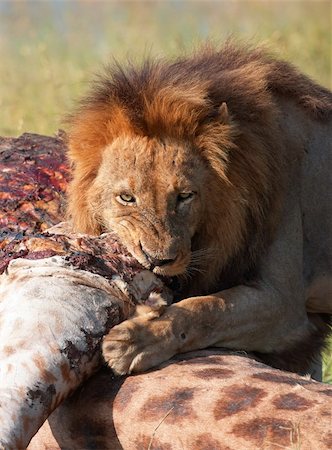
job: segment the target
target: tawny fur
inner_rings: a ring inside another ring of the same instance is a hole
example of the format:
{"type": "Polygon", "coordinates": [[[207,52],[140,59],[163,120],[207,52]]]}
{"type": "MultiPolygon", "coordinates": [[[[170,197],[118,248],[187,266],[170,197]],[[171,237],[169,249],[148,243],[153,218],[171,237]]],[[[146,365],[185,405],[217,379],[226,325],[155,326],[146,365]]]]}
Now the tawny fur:
{"type": "Polygon", "coordinates": [[[73,164],[74,177],[69,190],[69,213],[77,231],[95,234],[110,228],[117,232],[124,243],[141,263],[164,275],[194,274],[183,293],[194,295],[204,295],[245,283],[257,281],[262,257],[268,250],[279,224],[288,172],[289,149],[279,122],[281,112],[278,102],[290,101],[311,120],[326,123],[332,118],[332,94],[316,84],[290,64],[274,59],[261,50],[240,48],[228,42],[219,52],[208,46],[193,56],[172,61],[148,60],[138,68],[130,64],[125,68],[118,66],[108,68],[70,119],[69,142],[69,157],[73,164]],[[187,190],[195,192],[194,200],[178,212],[175,195],[187,190]],[[134,207],[120,205],[116,197],[128,190],[140,199],[134,207]],[[152,267],[147,259],[147,254],[154,259],[174,262],[164,267],[152,267]],[[120,180],[127,180],[124,188],[120,180]]]}

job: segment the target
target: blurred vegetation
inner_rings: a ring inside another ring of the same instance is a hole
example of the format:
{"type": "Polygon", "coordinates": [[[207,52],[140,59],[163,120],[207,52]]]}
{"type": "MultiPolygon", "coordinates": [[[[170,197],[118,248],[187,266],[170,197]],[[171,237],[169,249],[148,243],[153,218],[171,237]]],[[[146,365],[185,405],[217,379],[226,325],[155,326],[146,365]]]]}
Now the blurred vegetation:
{"type": "Polygon", "coordinates": [[[146,54],[159,55],[175,55],[184,49],[189,49],[206,39],[211,39],[218,43],[231,35],[244,41],[263,42],[279,55],[297,64],[300,68],[325,86],[331,87],[331,1],[172,1],[87,1],[0,1],[0,106],[1,110],[0,135],[16,135],[24,131],[52,134],[60,127],[64,112],[70,109],[74,101],[86,88],[87,82],[99,68],[113,57],[121,61],[129,55],[139,60],[146,54]]]}
{"type": "MultiPolygon", "coordinates": [[[[64,113],[71,109],[74,101],[87,89],[88,80],[106,63],[113,57],[122,62],[129,56],[139,60],[146,55],[172,56],[189,49],[208,39],[218,44],[230,35],[247,42],[266,44],[279,56],[293,62],[302,70],[327,87],[332,88],[331,70],[332,4],[330,0],[231,1],[87,1],[0,1],[0,106],[1,112],[0,135],[17,135],[26,131],[53,135],[60,126],[64,113]]],[[[324,366],[325,380],[332,382],[332,342],[324,366]]]]}
{"type": "Polygon", "coordinates": [[[332,384],[332,339],[331,337],[329,341],[329,345],[326,349],[323,358],[323,381],[332,384]]]}

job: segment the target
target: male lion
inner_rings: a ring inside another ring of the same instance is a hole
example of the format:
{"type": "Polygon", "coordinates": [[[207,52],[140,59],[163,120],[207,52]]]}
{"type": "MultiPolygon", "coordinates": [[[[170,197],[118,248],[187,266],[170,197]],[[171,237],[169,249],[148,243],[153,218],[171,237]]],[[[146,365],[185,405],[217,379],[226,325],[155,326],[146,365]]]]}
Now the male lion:
{"type": "Polygon", "coordinates": [[[332,310],[332,93],[312,81],[288,63],[274,59],[259,49],[242,49],[228,42],[220,51],[207,46],[193,56],[171,61],[147,61],[139,68],[129,64],[124,69],[118,65],[107,70],[70,119],[69,153],[74,173],[69,192],[69,213],[77,231],[98,234],[105,230],[114,230],[129,250],[145,267],[162,276],[176,276],[181,284],[181,301],[173,304],[159,317],[137,316],[113,328],[103,341],[104,358],[116,373],[123,374],[145,370],[166,360],[176,353],[213,346],[256,352],[270,365],[298,372],[307,371],[312,359],[320,350],[329,331],[328,320],[332,310]]]}

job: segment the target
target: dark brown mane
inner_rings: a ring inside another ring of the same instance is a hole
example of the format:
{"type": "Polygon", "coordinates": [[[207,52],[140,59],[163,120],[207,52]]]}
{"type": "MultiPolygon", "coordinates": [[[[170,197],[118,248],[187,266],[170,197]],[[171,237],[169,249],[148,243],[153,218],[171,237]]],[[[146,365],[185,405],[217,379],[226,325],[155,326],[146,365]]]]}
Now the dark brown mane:
{"type": "MultiPolygon", "coordinates": [[[[224,252],[228,259],[225,269],[226,280],[231,272],[238,281],[239,275],[251,272],[256,266],[258,257],[266,247],[276,226],[282,188],[282,140],[277,123],[278,110],[277,97],[289,98],[315,120],[326,120],[332,116],[332,94],[309,79],[290,64],[273,58],[261,49],[241,48],[229,42],[218,51],[207,45],[192,56],[180,58],[173,61],[147,59],[139,68],[130,63],[124,68],[118,64],[108,67],[94,84],[90,93],[70,119],[69,146],[69,155],[74,164],[74,178],[69,193],[69,212],[79,230],[98,234],[100,229],[89,207],[87,193],[101,163],[103,149],[119,135],[139,135],[164,139],[165,137],[190,142],[201,151],[221,182],[220,193],[226,213],[222,220],[228,230],[221,244],[224,252]],[[219,114],[223,101],[227,104],[230,120],[221,120],[219,114]],[[233,230],[235,222],[239,229],[233,230]]],[[[197,237],[200,245],[207,245],[202,236],[212,236],[207,229],[202,229],[201,235],[197,237]]]]}
{"type": "MultiPolygon", "coordinates": [[[[190,267],[192,256],[199,253],[208,255],[208,269],[195,272],[182,292],[184,296],[212,295],[219,290],[239,286],[261,286],[259,276],[264,276],[265,255],[282,253],[269,245],[276,241],[276,232],[284,233],[284,224],[280,224],[281,217],[298,212],[289,209],[289,199],[283,196],[297,193],[307,150],[315,152],[318,146],[310,146],[310,139],[314,139],[316,130],[326,133],[328,127],[320,125],[332,118],[332,93],[317,84],[288,63],[274,58],[261,49],[240,48],[230,42],[218,51],[207,45],[192,55],[168,61],[148,59],[139,66],[129,63],[124,66],[118,64],[108,67],[93,85],[89,95],[84,99],[69,120],[69,157],[73,164],[73,179],[69,188],[68,209],[76,231],[94,234],[113,228],[123,234],[120,238],[132,253],[142,257],[142,242],[152,243],[152,253],[170,261],[169,243],[176,239],[187,246],[184,251],[189,262],[173,274],[183,276],[190,267]],[[167,206],[160,208],[159,204],[177,194],[174,182],[171,195],[168,191],[173,178],[178,183],[185,175],[186,165],[180,165],[173,171],[167,167],[175,164],[175,154],[191,167],[187,179],[204,174],[197,183],[201,207],[192,208],[188,220],[176,221],[173,228],[167,224],[176,211],[167,206]],[[119,180],[144,182],[142,191],[132,182],[133,191],[144,192],[140,198],[145,198],[121,225],[123,211],[116,204],[116,187],[119,180]],[[151,214],[151,223],[161,225],[153,240],[147,218],[151,214]]],[[[304,359],[308,359],[319,347],[328,329],[322,322],[316,335],[311,331],[302,339],[294,337],[294,348],[274,355],[269,362],[280,367],[294,352],[303,356],[296,346],[298,339],[305,343],[304,359]]],[[[301,360],[291,367],[299,371],[307,365],[301,360]]],[[[291,303],[293,290],[282,300],[291,303]]],[[[281,297],[287,289],[281,286],[281,297]]],[[[283,304],[282,311],[290,311],[283,304]]]]}
{"type": "Polygon", "coordinates": [[[167,135],[181,133],[190,135],[196,130],[198,125],[216,116],[218,108],[222,102],[226,102],[234,117],[239,121],[255,122],[261,115],[266,113],[266,104],[262,95],[269,93],[289,98],[304,108],[309,114],[318,119],[328,119],[332,114],[332,95],[330,91],[320,86],[299,71],[289,63],[272,58],[261,49],[250,49],[227,44],[218,52],[208,45],[197,52],[192,58],[181,58],[171,61],[147,59],[142,65],[137,67],[130,63],[124,69],[119,63],[108,67],[105,72],[94,85],[91,93],[85,102],[85,106],[116,103],[125,109],[136,129],[146,135],[160,134],[162,128],[167,135]],[[176,109],[180,109],[176,119],[183,122],[181,130],[177,126],[175,132],[172,112],[176,109]],[[157,111],[151,114],[151,103],[157,111]],[[254,82],[248,82],[248,77],[254,78],[254,82]]]}

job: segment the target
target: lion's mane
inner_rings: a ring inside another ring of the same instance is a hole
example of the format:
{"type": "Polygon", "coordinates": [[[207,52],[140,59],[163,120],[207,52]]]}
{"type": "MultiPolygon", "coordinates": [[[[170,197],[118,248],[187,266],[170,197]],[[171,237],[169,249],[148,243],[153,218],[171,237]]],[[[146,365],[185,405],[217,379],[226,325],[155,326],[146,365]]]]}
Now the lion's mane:
{"type": "Polygon", "coordinates": [[[125,68],[118,64],[109,67],[94,83],[90,92],[69,119],[69,157],[73,164],[73,179],[69,191],[69,213],[77,230],[95,234],[101,232],[101,226],[89,202],[88,195],[89,189],[98,172],[104,148],[120,135],[170,138],[188,142],[201,151],[215,173],[215,182],[224,186],[216,209],[215,205],[204,219],[207,224],[203,231],[216,248],[222,248],[223,267],[216,267],[216,276],[226,281],[226,287],[250,277],[255,270],[260,256],[271,240],[278,220],[284,182],[284,154],[287,150],[277,119],[280,112],[276,104],[276,97],[290,99],[312,117],[323,121],[332,116],[332,94],[303,75],[290,64],[273,58],[261,49],[240,48],[232,43],[227,43],[219,52],[207,45],[192,56],[179,58],[173,61],[147,59],[139,68],[129,62],[125,68]],[[220,107],[225,101],[228,110],[220,112],[220,107]]]}

